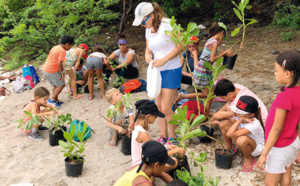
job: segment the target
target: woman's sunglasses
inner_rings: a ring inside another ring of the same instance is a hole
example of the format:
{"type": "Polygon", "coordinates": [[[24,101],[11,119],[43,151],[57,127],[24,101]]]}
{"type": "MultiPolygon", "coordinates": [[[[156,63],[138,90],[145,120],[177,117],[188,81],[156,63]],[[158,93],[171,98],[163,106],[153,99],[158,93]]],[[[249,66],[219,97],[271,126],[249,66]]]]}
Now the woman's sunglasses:
{"type": "Polygon", "coordinates": [[[144,26],[146,23],[146,22],[150,17],[150,15],[140,24],[144,26]]]}

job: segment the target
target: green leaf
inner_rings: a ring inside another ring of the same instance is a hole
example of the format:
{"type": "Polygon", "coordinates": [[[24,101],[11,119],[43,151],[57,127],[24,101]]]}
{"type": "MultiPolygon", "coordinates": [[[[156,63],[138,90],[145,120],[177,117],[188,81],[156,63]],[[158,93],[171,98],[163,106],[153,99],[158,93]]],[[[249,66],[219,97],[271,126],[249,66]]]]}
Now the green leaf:
{"type": "Polygon", "coordinates": [[[214,73],[215,70],[214,69],[210,62],[205,61],[204,64],[205,67],[209,69],[214,73]]]}
{"type": "Polygon", "coordinates": [[[242,21],[243,21],[242,17],[239,11],[240,10],[238,10],[234,8],[233,9],[238,18],[242,21]]]}
{"type": "Polygon", "coordinates": [[[241,27],[243,26],[241,24],[241,26],[234,29],[231,33],[231,37],[232,37],[236,36],[239,32],[241,27]]]}
{"type": "Polygon", "coordinates": [[[69,144],[62,140],[59,140],[59,145],[65,149],[69,148],[69,144]]]}
{"type": "Polygon", "coordinates": [[[237,4],[233,1],[231,2],[238,8],[239,8],[237,4]]]}
{"type": "Polygon", "coordinates": [[[257,20],[253,19],[245,19],[249,21],[250,21],[250,22],[246,24],[246,27],[249,25],[259,22],[257,20]]]}
{"type": "Polygon", "coordinates": [[[200,114],[200,115],[196,117],[193,121],[191,125],[191,127],[196,126],[196,125],[201,123],[207,118],[202,114],[200,114]]]}
{"type": "Polygon", "coordinates": [[[181,125],[181,123],[176,120],[172,120],[168,122],[170,123],[168,124],[177,125],[181,125]]]}
{"type": "MultiPolygon", "coordinates": [[[[73,135],[68,132],[64,132],[64,134],[63,134],[65,139],[69,142],[72,142],[73,138],[73,135]]],[[[73,127],[75,128],[74,124],[73,127]]]]}
{"type": "Polygon", "coordinates": [[[248,5],[247,4],[246,9],[250,10],[248,9],[252,9],[252,5],[248,5]]]}

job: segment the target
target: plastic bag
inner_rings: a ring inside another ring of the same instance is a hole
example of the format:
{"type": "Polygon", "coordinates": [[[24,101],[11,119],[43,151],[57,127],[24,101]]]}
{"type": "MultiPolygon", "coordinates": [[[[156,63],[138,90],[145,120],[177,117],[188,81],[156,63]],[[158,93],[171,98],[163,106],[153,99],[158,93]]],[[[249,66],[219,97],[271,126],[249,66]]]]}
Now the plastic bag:
{"type": "Polygon", "coordinates": [[[149,65],[148,64],[147,75],[147,92],[148,96],[150,99],[154,99],[158,97],[161,91],[161,84],[162,80],[161,75],[159,69],[153,66],[151,61],[149,65]]]}

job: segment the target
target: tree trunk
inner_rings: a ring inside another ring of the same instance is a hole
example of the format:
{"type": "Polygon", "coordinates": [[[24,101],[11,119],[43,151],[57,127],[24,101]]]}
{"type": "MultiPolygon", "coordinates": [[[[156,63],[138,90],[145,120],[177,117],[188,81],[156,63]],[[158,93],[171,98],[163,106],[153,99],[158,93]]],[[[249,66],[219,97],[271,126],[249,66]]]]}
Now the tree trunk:
{"type": "Polygon", "coordinates": [[[127,1],[128,0],[123,0],[123,12],[122,17],[120,21],[120,25],[118,34],[121,35],[125,28],[125,24],[129,14],[133,7],[137,7],[136,6],[140,1],[141,0],[136,0],[137,1],[133,2],[134,0],[129,0],[128,3],[128,9],[126,9],[127,1]]]}

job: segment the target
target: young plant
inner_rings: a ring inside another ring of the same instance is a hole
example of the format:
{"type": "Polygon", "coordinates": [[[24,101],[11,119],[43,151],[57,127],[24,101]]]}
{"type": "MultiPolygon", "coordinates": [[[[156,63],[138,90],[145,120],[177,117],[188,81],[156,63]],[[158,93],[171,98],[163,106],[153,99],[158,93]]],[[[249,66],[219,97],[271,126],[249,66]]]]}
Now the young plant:
{"type": "Polygon", "coordinates": [[[213,186],[217,186],[218,184],[218,177],[215,183],[211,177],[209,177],[207,181],[207,179],[202,170],[201,173],[197,173],[197,176],[192,176],[187,170],[179,171],[181,170],[176,170],[176,174],[178,178],[186,183],[190,186],[209,186],[207,185],[213,186]]]}
{"type": "Polygon", "coordinates": [[[113,86],[116,88],[120,87],[123,83],[124,85],[124,81],[125,82],[123,77],[121,76],[122,77],[117,77],[115,81],[113,82],[113,86]]]}
{"type": "Polygon", "coordinates": [[[61,114],[61,115],[56,117],[52,119],[49,118],[46,122],[47,125],[49,129],[49,131],[52,131],[53,136],[57,130],[58,131],[61,130],[63,126],[65,126],[66,123],[67,125],[71,124],[73,120],[72,121],[71,114],[67,113],[66,115],[61,114]]]}
{"type": "Polygon", "coordinates": [[[64,131],[64,138],[68,141],[66,142],[62,140],[59,140],[59,145],[65,149],[67,149],[67,151],[60,151],[64,153],[64,157],[69,158],[69,160],[72,161],[68,163],[72,163],[74,164],[84,160],[85,159],[81,159],[86,155],[82,155],[85,149],[85,144],[87,141],[86,139],[84,142],[84,140],[86,136],[89,132],[85,133],[86,131],[87,126],[85,122],[82,127],[82,133],[81,130],[81,125],[77,125],[79,126],[79,129],[77,133],[77,136],[80,141],[80,144],[78,145],[73,138],[75,133],[75,125],[73,125],[70,132],[64,131]]]}
{"type": "Polygon", "coordinates": [[[197,167],[199,162],[201,162],[205,161],[207,153],[199,153],[199,155],[197,158],[194,154],[194,152],[190,152],[185,144],[184,146],[183,144],[184,142],[194,137],[204,137],[207,135],[206,132],[200,129],[192,129],[195,127],[199,124],[203,122],[206,118],[204,115],[199,115],[195,118],[194,119],[195,115],[193,114],[191,115],[189,121],[186,117],[188,108],[186,105],[183,109],[181,107],[177,108],[176,112],[177,113],[173,115],[172,120],[168,123],[171,124],[180,126],[180,129],[176,129],[176,133],[181,135],[177,139],[178,143],[179,142],[178,146],[181,147],[185,148],[191,158],[191,164],[194,164],[195,167],[197,167]]]}
{"type": "MultiPolygon", "coordinates": [[[[249,0],[241,0],[241,1],[238,6],[233,0],[232,3],[237,7],[233,9],[237,17],[242,21],[242,25],[237,28],[234,29],[231,33],[231,37],[233,37],[237,35],[240,31],[241,28],[243,28],[243,34],[240,47],[241,49],[243,46],[243,44],[245,39],[245,35],[246,27],[257,22],[256,20],[252,18],[253,19],[245,19],[245,12],[244,14],[245,8],[249,10],[252,9],[252,5],[247,5],[249,4],[249,0]],[[246,25],[246,21],[248,22],[246,25]]],[[[237,43],[240,42],[239,40],[237,43]]]]}
{"type": "Polygon", "coordinates": [[[31,131],[33,127],[33,125],[41,125],[40,119],[38,115],[32,114],[32,113],[27,111],[23,111],[25,115],[23,117],[16,121],[14,122],[18,123],[17,128],[23,128],[25,130],[31,131]],[[29,117],[30,119],[25,123],[24,124],[24,119],[29,117]]]}

